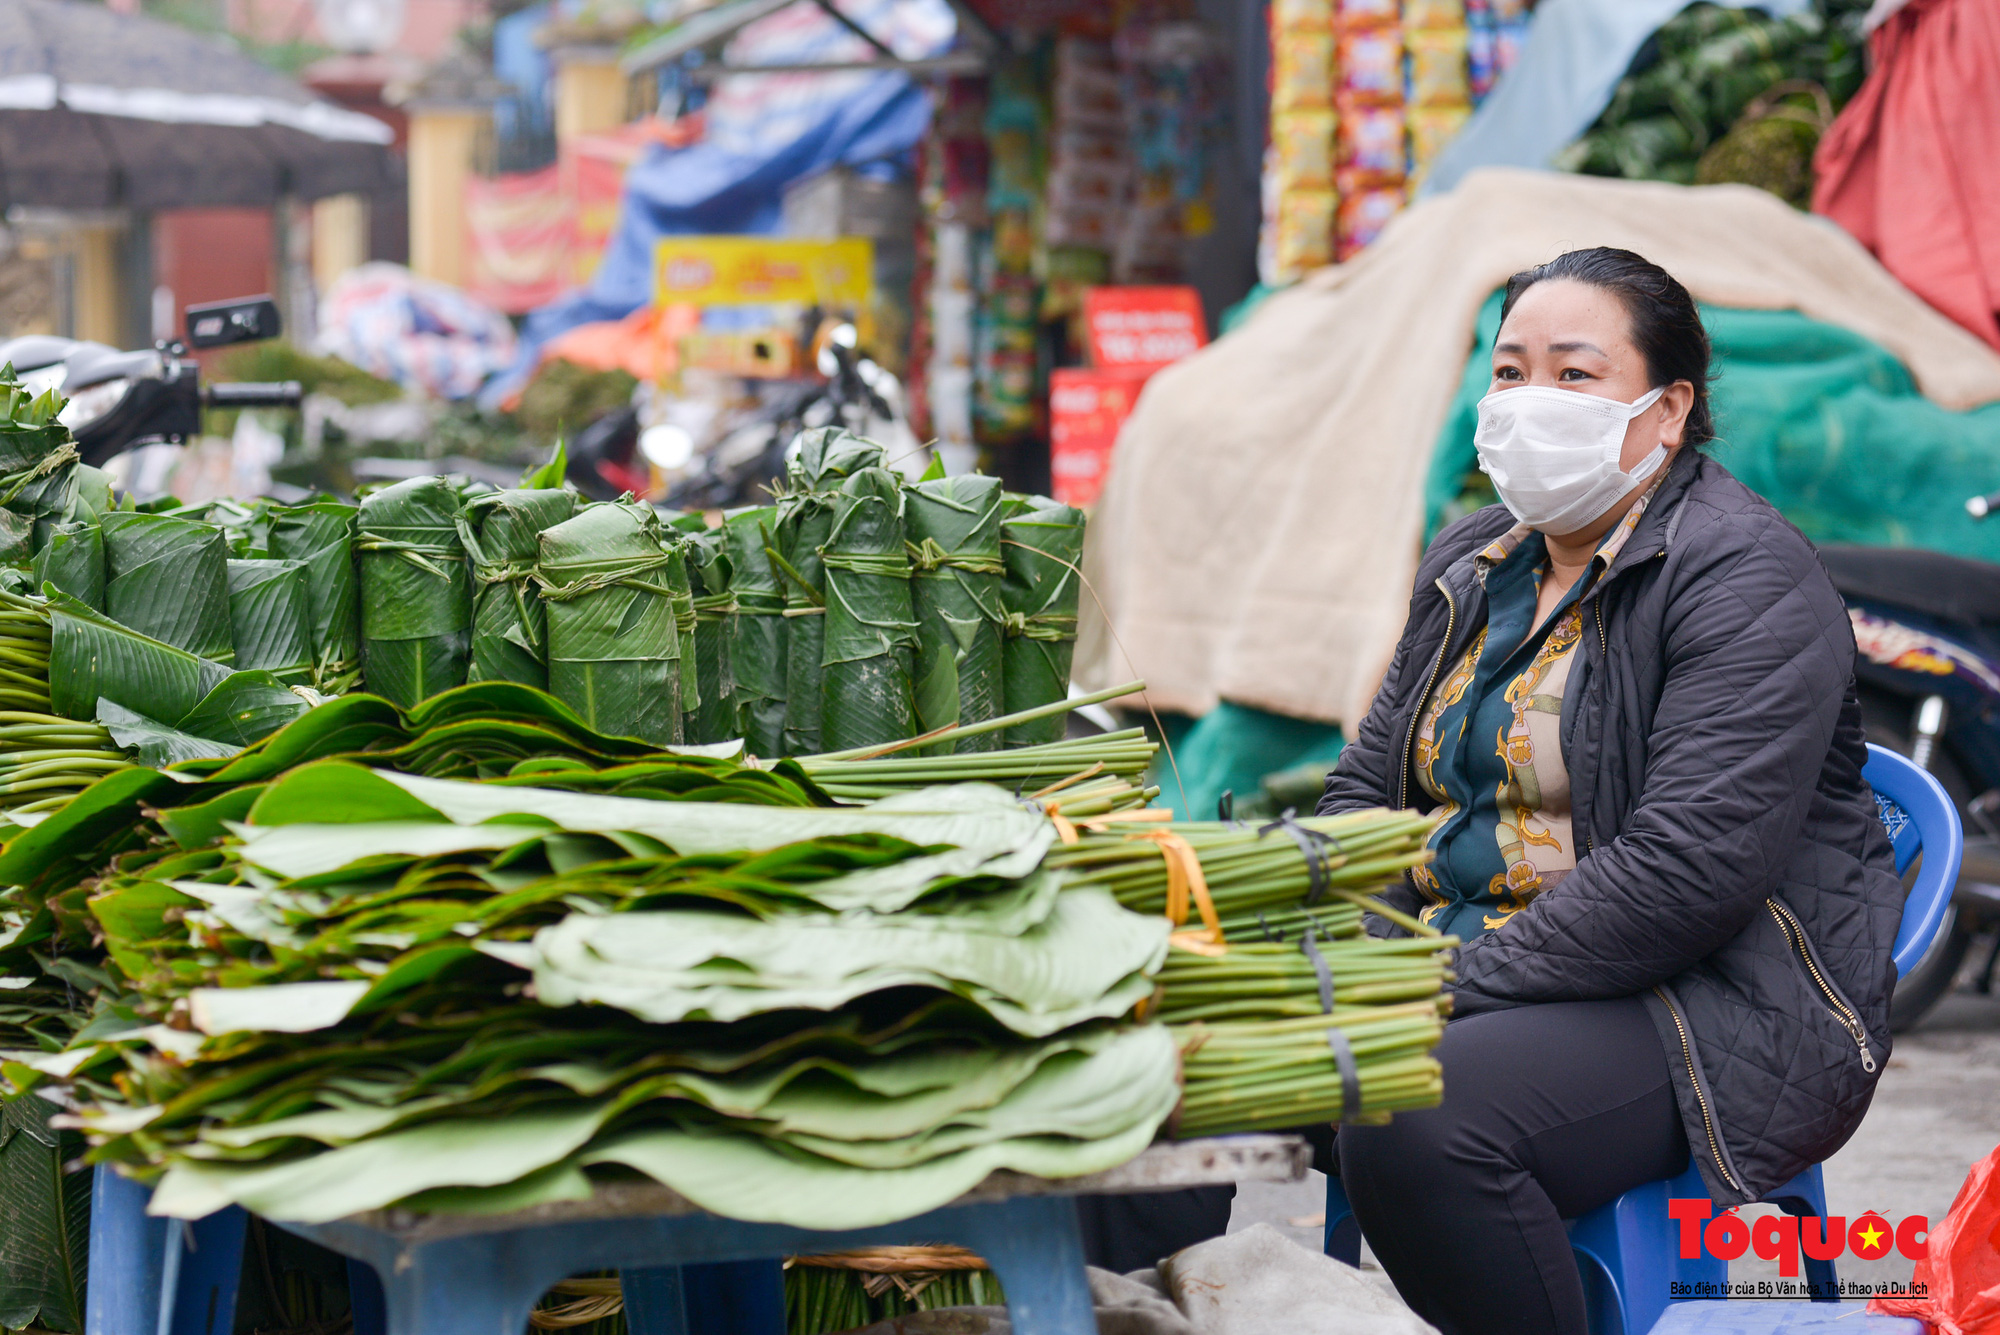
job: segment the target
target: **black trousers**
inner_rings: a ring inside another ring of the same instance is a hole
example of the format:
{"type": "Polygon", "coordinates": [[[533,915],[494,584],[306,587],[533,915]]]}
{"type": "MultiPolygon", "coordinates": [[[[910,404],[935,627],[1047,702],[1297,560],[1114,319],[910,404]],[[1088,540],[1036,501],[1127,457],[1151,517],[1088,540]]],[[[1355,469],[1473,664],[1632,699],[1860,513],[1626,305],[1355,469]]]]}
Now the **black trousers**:
{"type": "Polygon", "coordinates": [[[1443,1068],[1444,1100],[1438,1108],[1396,1115],[1388,1126],[1343,1126],[1337,1144],[1340,1176],[1365,1238],[1404,1299],[1445,1335],[1586,1335],[1585,1293],[1563,1222],[1603,1205],[1634,1186],[1680,1173],[1689,1153],[1662,1045],[1639,998],[1610,1001],[1542,1004],[1468,1017],[1449,1024],[1437,1052],[1443,1068]]]}

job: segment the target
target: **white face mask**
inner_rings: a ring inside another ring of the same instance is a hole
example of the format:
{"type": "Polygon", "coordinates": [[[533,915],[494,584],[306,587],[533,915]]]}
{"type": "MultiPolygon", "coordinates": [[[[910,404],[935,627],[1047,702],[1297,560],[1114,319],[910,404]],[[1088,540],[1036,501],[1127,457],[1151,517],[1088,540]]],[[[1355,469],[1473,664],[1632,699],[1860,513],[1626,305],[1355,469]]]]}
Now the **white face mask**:
{"type": "Polygon", "coordinates": [[[1502,502],[1521,521],[1538,530],[1559,536],[1583,529],[1659,468],[1668,451],[1660,444],[1629,473],[1619,468],[1628,422],[1660,399],[1664,385],[1630,404],[1577,391],[1549,387],[1519,386],[1489,393],[1479,404],[1475,441],[1482,470],[1490,476],[1502,502]]]}

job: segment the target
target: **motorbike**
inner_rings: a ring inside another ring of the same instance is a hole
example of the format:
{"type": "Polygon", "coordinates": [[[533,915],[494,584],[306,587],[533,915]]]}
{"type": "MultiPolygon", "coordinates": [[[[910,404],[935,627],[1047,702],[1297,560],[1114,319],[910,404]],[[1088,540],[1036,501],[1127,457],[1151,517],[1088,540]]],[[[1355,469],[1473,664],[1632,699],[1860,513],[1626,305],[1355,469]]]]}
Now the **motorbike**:
{"type": "MultiPolygon", "coordinates": [[[[1934,775],[1959,809],[1966,834],[1964,859],[1943,930],[1934,946],[1898,984],[1891,1004],[1891,1030],[1902,1031],[1921,1019],[1953,988],[1976,941],[1993,935],[1971,979],[1976,992],[1990,996],[2000,955],[2000,565],[1923,550],[1827,545],[1820,554],[1847,606],[1857,645],[1856,679],[1867,740],[1905,754],[1934,775]]],[[[2000,507],[2000,493],[1967,503],[1976,518],[2000,507]]]]}
{"type": "Polygon", "coordinates": [[[83,463],[98,466],[135,447],[160,442],[180,444],[200,433],[204,408],[297,408],[303,399],[299,382],[202,384],[199,364],[185,355],[189,351],[277,337],[282,331],[279,311],[270,296],[253,297],[187,307],[187,340],[163,340],[150,350],[123,351],[102,343],[52,335],[26,335],[0,342],[0,364],[11,364],[25,387],[37,394],[51,388],[68,400],[58,417],[74,436],[83,463]]]}

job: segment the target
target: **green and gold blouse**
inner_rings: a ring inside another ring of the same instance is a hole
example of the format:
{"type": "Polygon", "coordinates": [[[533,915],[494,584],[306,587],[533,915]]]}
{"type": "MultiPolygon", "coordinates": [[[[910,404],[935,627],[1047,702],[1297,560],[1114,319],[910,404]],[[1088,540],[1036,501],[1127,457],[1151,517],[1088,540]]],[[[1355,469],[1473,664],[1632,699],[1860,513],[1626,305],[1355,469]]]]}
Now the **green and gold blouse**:
{"type": "Polygon", "coordinates": [[[1574,869],[1579,858],[1572,839],[1569,779],[1559,738],[1562,706],[1583,624],[1580,601],[1616,558],[1658,488],[1657,480],[1600,543],[1589,567],[1538,627],[1533,622],[1547,563],[1546,539],[1523,523],[1490,544],[1474,561],[1488,600],[1488,620],[1449,673],[1440,679],[1420,716],[1411,758],[1420,787],[1442,806],[1442,818],[1431,838],[1436,860],[1413,875],[1428,902],[1419,915],[1425,923],[1466,940],[1498,927],[1574,869]]]}

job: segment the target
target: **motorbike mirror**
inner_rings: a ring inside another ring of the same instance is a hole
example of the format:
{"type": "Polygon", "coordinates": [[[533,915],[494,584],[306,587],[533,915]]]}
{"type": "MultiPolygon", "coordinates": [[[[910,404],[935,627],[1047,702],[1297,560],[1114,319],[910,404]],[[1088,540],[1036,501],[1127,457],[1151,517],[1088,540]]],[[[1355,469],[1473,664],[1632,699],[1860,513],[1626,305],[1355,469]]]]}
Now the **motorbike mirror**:
{"type": "Polygon", "coordinates": [[[280,315],[275,301],[267,294],[252,297],[188,306],[185,311],[189,343],[196,348],[210,348],[277,337],[282,332],[280,315]]]}

